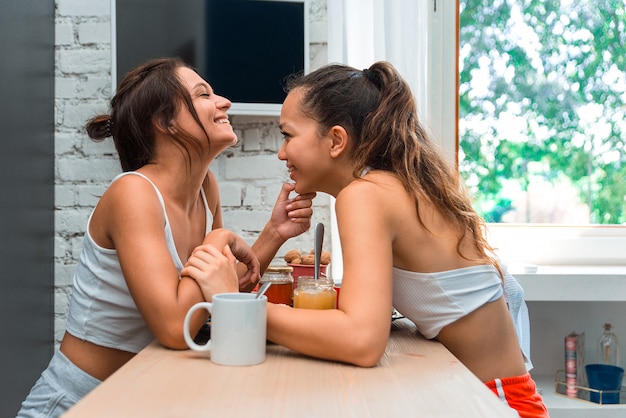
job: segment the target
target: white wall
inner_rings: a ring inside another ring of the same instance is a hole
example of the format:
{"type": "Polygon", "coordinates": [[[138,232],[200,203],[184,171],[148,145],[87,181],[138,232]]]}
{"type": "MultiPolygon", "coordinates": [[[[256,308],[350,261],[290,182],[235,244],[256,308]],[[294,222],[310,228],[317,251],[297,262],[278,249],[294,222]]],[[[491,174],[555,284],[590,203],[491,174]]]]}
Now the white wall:
{"type": "MultiPolygon", "coordinates": [[[[95,143],[88,138],[83,129],[85,122],[95,114],[107,111],[111,92],[111,53],[110,0],[56,0],[55,103],[55,335],[58,344],[64,333],[73,274],[81,251],[82,239],[89,214],[112,178],[121,171],[112,142],[95,143]]],[[[212,167],[220,182],[225,226],[240,234],[251,243],[268,218],[281,182],[288,179],[284,164],[275,156],[282,141],[278,128],[278,117],[232,116],[232,122],[241,142],[217,159],[212,167]]],[[[314,69],[326,63],[326,0],[310,0],[310,68],[314,69]]],[[[328,195],[319,195],[315,202],[313,223],[318,222],[330,223],[328,195]]],[[[310,232],[287,243],[279,252],[277,260],[289,249],[309,250],[313,248],[313,236],[310,232]]],[[[325,249],[331,250],[328,227],[325,249]]]]}

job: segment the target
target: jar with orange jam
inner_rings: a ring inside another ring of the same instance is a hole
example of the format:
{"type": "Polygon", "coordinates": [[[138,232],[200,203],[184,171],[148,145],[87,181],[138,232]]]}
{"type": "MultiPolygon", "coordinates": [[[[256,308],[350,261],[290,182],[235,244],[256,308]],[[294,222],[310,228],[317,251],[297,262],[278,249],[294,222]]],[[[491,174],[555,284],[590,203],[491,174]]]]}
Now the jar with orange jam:
{"type": "Polygon", "coordinates": [[[300,276],[298,280],[298,284],[296,289],[294,289],[294,308],[317,309],[336,309],[337,293],[334,287],[334,283],[332,279],[327,277],[320,277],[318,280],[311,276],[300,276]]]}
{"type": "Polygon", "coordinates": [[[289,266],[271,265],[266,270],[259,283],[259,285],[269,281],[273,283],[267,290],[265,294],[269,302],[279,304],[285,304],[289,306],[293,306],[293,300],[294,280],[292,274],[293,268],[289,266]]]}

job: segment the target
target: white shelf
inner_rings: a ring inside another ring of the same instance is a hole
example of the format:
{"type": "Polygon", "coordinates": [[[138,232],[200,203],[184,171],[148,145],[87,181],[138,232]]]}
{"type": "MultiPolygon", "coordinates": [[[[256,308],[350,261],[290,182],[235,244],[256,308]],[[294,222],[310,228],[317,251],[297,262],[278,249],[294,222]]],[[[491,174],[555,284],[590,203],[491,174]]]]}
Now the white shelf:
{"type": "Polygon", "coordinates": [[[599,301],[617,301],[622,302],[626,301],[626,266],[539,266],[536,273],[518,273],[513,269],[509,269],[523,287],[526,301],[584,301],[588,302],[599,301]]]}
{"type": "MultiPolygon", "coordinates": [[[[588,331],[589,341],[596,341],[591,323],[601,323],[606,320],[604,314],[614,315],[620,308],[599,304],[600,307],[587,307],[581,311],[579,304],[572,304],[569,308],[562,304],[555,305],[556,312],[546,312],[546,308],[553,305],[542,303],[534,306],[536,316],[531,340],[538,338],[541,343],[533,351],[536,367],[541,363],[541,374],[533,375],[552,418],[626,418],[626,404],[614,405],[600,405],[580,399],[570,398],[555,392],[555,375],[541,375],[547,371],[562,367],[562,337],[554,337],[554,332],[564,335],[570,330],[562,328],[566,322],[566,327],[575,326],[571,329],[588,331]],[[578,311],[592,313],[590,318],[575,316],[578,311]],[[574,316],[574,324],[569,324],[574,316]],[[564,309],[570,313],[560,312],[564,309]]],[[[535,273],[526,272],[532,270],[531,266],[519,266],[518,268],[510,267],[510,271],[524,288],[525,300],[529,302],[626,302],[626,266],[538,266],[535,273]]]]}
{"type": "Polygon", "coordinates": [[[601,405],[579,399],[571,398],[555,393],[555,387],[554,376],[533,376],[544,401],[549,410],[551,418],[624,418],[626,415],[626,404],[612,405],[601,405]]]}

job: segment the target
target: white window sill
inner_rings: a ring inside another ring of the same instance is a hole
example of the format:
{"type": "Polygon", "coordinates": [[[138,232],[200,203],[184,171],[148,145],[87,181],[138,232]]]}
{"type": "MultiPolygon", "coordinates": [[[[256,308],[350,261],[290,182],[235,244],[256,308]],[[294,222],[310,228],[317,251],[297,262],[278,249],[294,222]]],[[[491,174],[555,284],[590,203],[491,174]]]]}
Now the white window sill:
{"type": "Polygon", "coordinates": [[[517,279],[524,289],[525,301],[626,301],[626,265],[622,266],[564,266],[538,266],[536,273],[523,273],[514,266],[510,266],[509,270],[517,279]]]}

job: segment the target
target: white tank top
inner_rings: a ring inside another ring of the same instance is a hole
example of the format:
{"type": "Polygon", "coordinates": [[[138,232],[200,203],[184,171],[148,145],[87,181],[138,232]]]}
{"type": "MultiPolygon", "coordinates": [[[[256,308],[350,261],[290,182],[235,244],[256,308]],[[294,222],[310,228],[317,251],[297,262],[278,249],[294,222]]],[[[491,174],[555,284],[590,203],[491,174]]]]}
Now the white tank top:
{"type": "MultiPolygon", "coordinates": [[[[89,225],[93,211],[90,216],[83,242],[83,248],[73,280],[73,288],[66,330],[74,336],[101,346],[137,353],[155,339],[137,308],[131,296],[122,273],[116,250],[100,247],[93,240],[89,233],[89,225]]],[[[175,246],[162,195],[152,181],[143,174],[136,172],[125,172],[115,177],[111,184],[124,175],[138,175],[146,179],[154,188],[163,209],[165,220],[164,231],[169,252],[179,273],[183,267],[175,246]]],[[[213,222],[213,218],[208,206],[204,190],[200,189],[206,213],[206,233],[210,232],[213,222]]]]}
{"type": "Polygon", "coordinates": [[[530,357],[530,331],[528,311],[523,296],[523,289],[503,265],[504,283],[496,270],[492,265],[484,265],[434,273],[417,273],[393,267],[393,305],[396,310],[416,324],[421,334],[430,339],[435,338],[443,327],[463,317],[489,302],[495,301],[504,294],[516,331],[521,350],[524,356],[527,370],[532,368],[530,357]]]}

